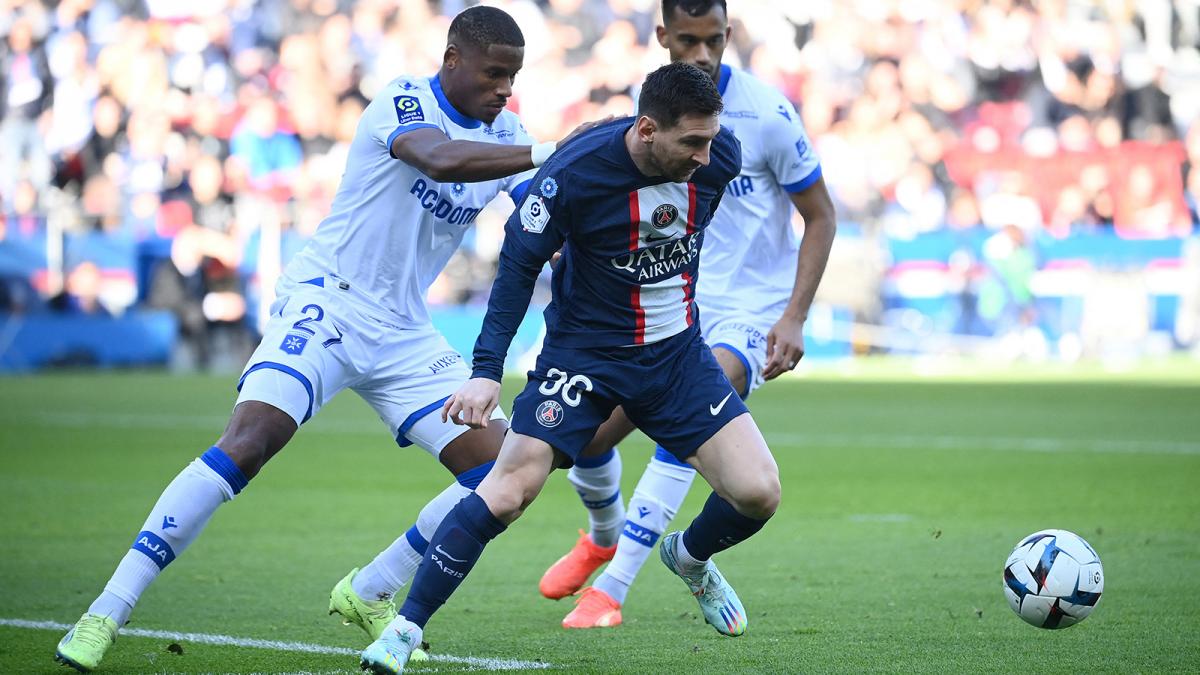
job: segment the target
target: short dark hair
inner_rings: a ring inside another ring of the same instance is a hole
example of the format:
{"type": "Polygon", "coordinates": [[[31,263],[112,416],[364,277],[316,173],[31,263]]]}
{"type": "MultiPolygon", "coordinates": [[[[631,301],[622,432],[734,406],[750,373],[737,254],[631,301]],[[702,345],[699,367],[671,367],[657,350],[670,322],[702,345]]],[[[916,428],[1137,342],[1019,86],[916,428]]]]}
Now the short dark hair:
{"type": "Polygon", "coordinates": [[[507,13],[500,9],[488,6],[475,6],[462,11],[452,20],[448,33],[448,41],[460,46],[471,45],[485,52],[492,45],[503,45],[517,47],[524,47],[525,43],[523,35],[515,20],[507,13]]]}
{"type": "Polygon", "coordinates": [[[728,16],[726,0],[663,0],[662,5],[663,21],[667,24],[677,8],[689,16],[696,17],[704,15],[711,11],[714,6],[719,6],[724,14],[728,16]]]}
{"type": "Polygon", "coordinates": [[[721,96],[711,76],[697,67],[683,62],[673,62],[659,68],[650,74],[643,83],[638,101],[638,112],[653,119],[666,128],[673,127],[685,114],[719,115],[723,108],[721,96]]]}

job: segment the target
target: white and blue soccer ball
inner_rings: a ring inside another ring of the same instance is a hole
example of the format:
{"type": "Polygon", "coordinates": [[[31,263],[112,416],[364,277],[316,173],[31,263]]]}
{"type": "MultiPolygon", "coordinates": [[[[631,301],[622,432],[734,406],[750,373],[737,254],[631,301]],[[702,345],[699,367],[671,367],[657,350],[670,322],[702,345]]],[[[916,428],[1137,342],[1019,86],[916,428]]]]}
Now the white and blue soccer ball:
{"type": "Polygon", "coordinates": [[[1031,534],[1020,541],[1006,560],[1003,573],[1004,592],[1012,610],[1025,621],[1036,627],[1051,629],[1066,628],[1082,621],[1093,611],[1100,599],[1104,586],[1104,577],[1100,557],[1083,538],[1067,530],[1049,529],[1031,534]]]}

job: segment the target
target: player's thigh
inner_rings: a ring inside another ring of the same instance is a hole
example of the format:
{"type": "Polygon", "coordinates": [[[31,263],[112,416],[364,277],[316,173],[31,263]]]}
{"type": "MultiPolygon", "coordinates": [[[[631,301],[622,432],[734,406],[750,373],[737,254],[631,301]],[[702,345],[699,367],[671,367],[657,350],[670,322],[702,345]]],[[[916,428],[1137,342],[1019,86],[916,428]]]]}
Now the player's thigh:
{"type": "MultiPolygon", "coordinates": [[[[444,446],[438,456],[440,462],[452,473],[456,476],[464,472],[496,460],[508,430],[507,420],[494,418],[487,427],[478,429],[463,428],[467,429],[444,446]]],[[[440,410],[436,414],[440,422],[440,410]]]]}
{"type": "Polygon", "coordinates": [[[559,348],[544,344],[534,368],[529,372],[527,384],[514,400],[511,424],[513,432],[540,439],[572,460],[579,456],[594,438],[598,429],[610,418],[617,403],[612,381],[623,377],[620,366],[587,350],[559,348]]]}
{"type": "Polygon", "coordinates": [[[238,404],[253,400],[269,405],[288,414],[298,427],[315,415],[324,404],[358,377],[359,367],[354,356],[355,341],[359,339],[354,312],[338,303],[319,288],[301,290],[280,297],[272,306],[262,340],[248,361],[238,382],[238,404]]]}
{"type": "Polygon", "coordinates": [[[664,344],[658,363],[641,375],[649,384],[624,406],[626,414],[636,426],[678,460],[685,461],[729,422],[747,411],[744,403],[734,390],[711,351],[699,335],[679,336],[676,346],[664,344]]]}
{"type": "MultiPolygon", "coordinates": [[[[470,377],[470,372],[460,354],[430,325],[387,332],[380,347],[380,357],[374,363],[369,375],[352,387],[378,414],[399,447],[419,446],[438,459],[449,448],[448,468],[465,470],[496,458],[502,438],[503,424],[489,425],[498,427],[489,433],[474,433],[468,427],[441,420],[442,404],[470,377]],[[479,462],[463,467],[471,458],[479,458],[479,462]]],[[[498,406],[490,419],[502,422],[507,418],[498,406]]]]}
{"type": "Polygon", "coordinates": [[[636,429],[635,425],[631,422],[622,407],[617,407],[596,432],[594,436],[582,453],[583,457],[593,457],[603,454],[625,439],[631,433],[636,429]]]}
{"type": "Polygon", "coordinates": [[[494,467],[475,490],[489,507],[493,514],[503,521],[511,522],[534,500],[544,485],[549,474],[556,465],[556,452],[550,444],[539,438],[513,432],[507,435],[494,467]]]}
{"type": "Polygon", "coordinates": [[[780,494],[780,487],[777,464],[752,416],[748,412],[733,419],[699,447],[689,461],[708,482],[715,492],[728,501],[740,512],[751,517],[764,518],[773,514],[778,505],[780,494]]]}
{"type": "Polygon", "coordinates": [[[762,372],[766,361],[766,333],[770,328],[763,320],[723,314],[714,312],[703,317],[705,339],[740,396],[745,399],[756,389],[763,384],[762,372]]]}

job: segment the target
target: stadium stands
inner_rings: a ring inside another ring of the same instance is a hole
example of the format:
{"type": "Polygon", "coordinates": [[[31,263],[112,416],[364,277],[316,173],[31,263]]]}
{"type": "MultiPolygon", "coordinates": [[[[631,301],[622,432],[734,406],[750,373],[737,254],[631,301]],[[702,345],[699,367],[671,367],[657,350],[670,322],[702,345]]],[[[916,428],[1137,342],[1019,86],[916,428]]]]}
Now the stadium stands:
{"type": "MultiPolygon", "coordinates": [[[[852,265],[832,265],[818,301],[837,304],[838,323],[910,332],[982,338],[1035,327],[1050,344],[1088,342],[1087,292],[1099,275],[1125,275],[1141,290],[1146,332],[1174,335],[1179,298],[1189,293],[1184,248],[1200,221],[1200,33],[1194,3],[1021,2],[990,0],[974,3],[788,3],[750,0],[730,4],[734,34],[727,62],[751,69],[795,99],[821,156],[839,215],[848,225],[833,257],[878,251],[884,266],[864,283],[852,265]],[[836,287],[867,284],[872,293],[839,294],[836,287]]],[[[199,367],[208,365],[214,331],[243,332],[251,345],[272,278],[327,213],[363,103],[394,73],[435,71],[449,17],[463,4],[405,0],[334,2],[166,3],[129,0],[16,0],[0,22],[0,133],[5,149],[0,162],[0,316],[58,314],[82,321],[156,308],[171,312],[199,367]]],[[[527,33],[527,56],[513,102],[537,138],[558,138],[580,121],[631,110],[630,88],[666,57],[653,38],[658,5],[650,0],[589,0],[530,3],[501,0],[527,33]]],[[[429,295],[435,307],[479,307],[490,285],[507,205],[481,213],[476,230],[429,295]]],[[[858,348],[896,349],[891,339],[869,339],[858,348]]]]}

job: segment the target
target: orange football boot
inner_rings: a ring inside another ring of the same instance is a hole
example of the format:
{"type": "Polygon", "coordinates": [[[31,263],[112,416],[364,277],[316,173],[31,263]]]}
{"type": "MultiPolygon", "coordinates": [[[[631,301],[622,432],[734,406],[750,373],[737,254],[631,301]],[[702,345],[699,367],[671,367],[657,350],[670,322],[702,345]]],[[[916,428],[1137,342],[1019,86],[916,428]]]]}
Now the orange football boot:
{"type": "Polygon", "coordinates": [[[563,628],[575,629],[619,626],[622,622],[621,605],[615,600],[603,591],[593,587],[587,587],[576,601],[576,606],[562,621],[563,628]]]}
{"type": "Polygon", "coordinates": [[[554,563],[544,574],[539,583],[539,591],[547,598],[557,600],[575,593],[584,586],[591,574],[602,565],[612,559],[617,549],[617,544],[607,547],[600,547],[593,543],[589,535],[580,529],[580,536],[571,551],[554,563]]]}

